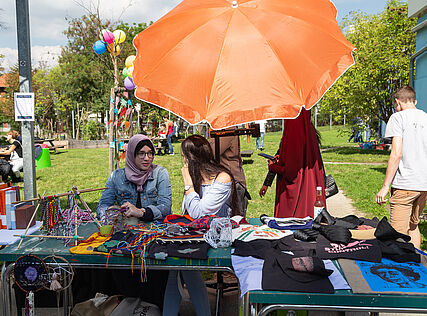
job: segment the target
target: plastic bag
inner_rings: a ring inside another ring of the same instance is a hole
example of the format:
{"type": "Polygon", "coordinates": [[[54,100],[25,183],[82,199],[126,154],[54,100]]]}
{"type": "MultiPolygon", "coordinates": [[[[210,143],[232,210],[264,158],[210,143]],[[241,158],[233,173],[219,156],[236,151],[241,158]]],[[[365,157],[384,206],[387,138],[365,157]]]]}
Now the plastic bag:
{"type": "Polygon", "coordinates": [[[205,233],[204,238],[207,243],[214,248],[223,247],[227,247],[231,246],[232,242],[232,227],[231,222],[229,218],[222,217],[213,219],[210,225],[210,229],[205,233]]]}

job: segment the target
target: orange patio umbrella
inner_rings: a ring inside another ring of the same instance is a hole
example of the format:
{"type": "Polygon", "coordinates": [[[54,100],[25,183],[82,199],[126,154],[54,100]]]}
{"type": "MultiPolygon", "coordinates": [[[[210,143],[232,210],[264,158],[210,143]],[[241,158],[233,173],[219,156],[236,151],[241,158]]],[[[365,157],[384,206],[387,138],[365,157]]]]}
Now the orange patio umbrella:
{"type": "Polygon", "coordinates": [[[185,0],[148,28],[135,37],[134,44],[138,52],[134,62],[133,79],[136,86],[136,97],[170,111],[192,124],[206,121],[214,130],[262,119],[285,118],[297,118],[301,108],[311,109],[331,86],[354,62],[352,51],[356,48],[345,39],[336,21],[336,7],[328,0],[185,0]]]}

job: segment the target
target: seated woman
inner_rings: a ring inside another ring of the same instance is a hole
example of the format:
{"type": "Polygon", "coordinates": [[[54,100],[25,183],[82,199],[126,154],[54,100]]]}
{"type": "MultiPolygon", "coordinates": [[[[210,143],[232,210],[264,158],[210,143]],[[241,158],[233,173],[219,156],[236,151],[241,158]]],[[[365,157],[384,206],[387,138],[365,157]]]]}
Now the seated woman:
{"type": "Polygon", "coordinates": [[[162,138],[166,138],[166,125],[164,124],[163,123],[160,127],[158,134],[159,137],[162,138]]]}
{"type": "Polygon", "coordinates": [[[102,217],[107,208],[116,204],[126,208],[126,216],[138,218],[140,220],[145,221],[162,220],[171,213],[172,200],[171,185],[168,171],[163,167],[153,164],[155,152],[154,146],[150,139],[144,135],[139,134],[132,137],[129,141],[126,156],[125,168],[116,170],[112,173],[106,183],[106,188],[103,193],[98,205],[97,210],[98,217],[102,217]]]}
{"type": "MultiPolygon", "coordinates": [[[[229,217],[239,214],[238,203],[236,196],[235,183],[233,177],[229,171],[217,163],[214,159],[213,153],[209,143],[204,137],[197,135],[192,135],[185,139],[181,146],[184,165],[182,168],[182,174],[185,186],[183,202],[183,211],[195,219],[208,215],[216,215],[222,217],[229,217]]],[[[191,299],[196,311],[197,315],[210,315],[210,310],[207,292],[204,281],[199,271],[170,271],[164,301],[163,315],[178,315],[181,299],[181,295],[178,288],[180,278],[186,283],[191,299]]]]}
{"type": "MultiPolygon", "coordinates": [[[[126,156],[125,168],[116,170],[112,173],[106,183],[106,187],[99,202],[97,209],[98,217],[102,217],[106,209],[116,203],[126,209],[125,216],[143,221],[163,220],[165,216],[171,214],[172,198],[170,178],[167,170],[163,167],[153,164],[155,149],[150,139],[146,135],[137,134],[129,140],[126,156]]],[[[113,278],[122,295],[133,297],[140,297],[144,300],[162,307],[164,290],[166,285],[168,271],[147,271],[147,282],[141,283],[139,273],[132,274],[127,270],[118,270],[113,272],[113,278]]]]}
{"type": "Polygon", "coordinates": [[[4,157],[9,156],[9,162],[12,167],[12,173],[10,174],[13,182],[17,182],[21,181],[20,171],[23,167],[23,152],[21,142],[18,140],[19,134],[17,131],[11,130],[6,134],[6,140],[12,144],[6,149],[0,149],[0,156],[4,157]]]}

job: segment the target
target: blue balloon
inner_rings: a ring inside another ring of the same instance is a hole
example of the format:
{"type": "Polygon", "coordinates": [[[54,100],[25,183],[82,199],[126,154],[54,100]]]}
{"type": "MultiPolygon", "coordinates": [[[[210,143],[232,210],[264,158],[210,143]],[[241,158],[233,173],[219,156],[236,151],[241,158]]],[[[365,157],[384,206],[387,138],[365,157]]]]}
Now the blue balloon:
{"type": "Polygon", "coordinates": [[[106,46],[104,42],[100,40],[96,41],[93,45],[93,48],[95,52],[95,53],[99,54],[103,54],[106,50],[106,46]]]}

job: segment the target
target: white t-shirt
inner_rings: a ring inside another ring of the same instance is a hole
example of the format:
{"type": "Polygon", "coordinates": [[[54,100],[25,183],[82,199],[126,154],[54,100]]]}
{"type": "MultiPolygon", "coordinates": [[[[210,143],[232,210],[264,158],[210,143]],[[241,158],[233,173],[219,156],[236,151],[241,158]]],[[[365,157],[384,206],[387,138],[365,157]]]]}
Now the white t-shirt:
{"type": "Polygon", "coordinates": [[[258,120],[260,121],[255,121],[255,123],[260,125],[260,133],[265,133],[267,120],[258,120]]]}
{"type": "Polygon", "coordinates": [[[385,137],[393,137],[397,136],[402,137],[402,154],[398,169],[392,182],[392,187],[398,189],[418,191],[427,191],[427,113],[418,109],[407,109],[393,114],[388,121],[386,128],[385,137]]]}

